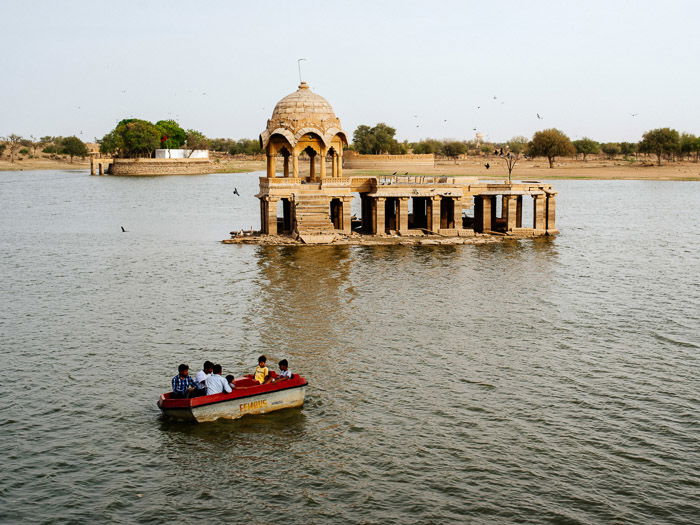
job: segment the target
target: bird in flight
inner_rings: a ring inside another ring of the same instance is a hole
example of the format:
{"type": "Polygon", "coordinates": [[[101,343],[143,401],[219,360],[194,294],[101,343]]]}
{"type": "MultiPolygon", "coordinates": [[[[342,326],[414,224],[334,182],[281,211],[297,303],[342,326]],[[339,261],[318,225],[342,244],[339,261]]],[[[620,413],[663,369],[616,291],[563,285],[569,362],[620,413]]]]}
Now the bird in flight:
{"type": "Polygon", "coordinates": [[[539,119],[543,119],[543,116],[542,118],[538,112],[537,114],[537,118],[539,119]]]}
{"type": "Polygon", "coordinates": [[[233,193],[238,196],[240,196],[239,192],[238,192],[237,188],[234,188],[233,193]]]}
{"type": "Polygon", "coordinates": [[[488,163],[487,163],[484,165],[487,170],[490,168],[490,164],[488,163]]]}
{"type": "Polygon", "coordinates": [[[121,226],[121,231],[123,232],[127,232],[123,226],[121,226]]]}
{"type": "Polygon", "coordinates": [[[634,113],[630,114],[632,117],[634,117],[638,116],[638,113],[634,113]]]}

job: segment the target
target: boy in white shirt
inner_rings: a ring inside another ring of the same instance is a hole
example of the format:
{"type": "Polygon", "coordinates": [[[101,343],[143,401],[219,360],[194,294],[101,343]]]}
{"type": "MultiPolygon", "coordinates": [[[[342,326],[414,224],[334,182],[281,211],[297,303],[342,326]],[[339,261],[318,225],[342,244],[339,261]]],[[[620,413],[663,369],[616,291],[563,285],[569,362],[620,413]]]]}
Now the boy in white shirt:
{"type": "Polygon", "coordinates": [[[231,393],[232,391],[231,387],[227,381],[221,376],[222,371],[222,367],[219,363],[213,366],[213,374],[206,378],[207,395],[219,394],[224,392],[231,393]]]}
{"type": "Polygon", "coordinates": [[[288,368],[288,362],[286,359],[282,359],[279,363],[279,367],[280,371],[277,376],[276,381],[291,379],[293,374],[288,368]]]}

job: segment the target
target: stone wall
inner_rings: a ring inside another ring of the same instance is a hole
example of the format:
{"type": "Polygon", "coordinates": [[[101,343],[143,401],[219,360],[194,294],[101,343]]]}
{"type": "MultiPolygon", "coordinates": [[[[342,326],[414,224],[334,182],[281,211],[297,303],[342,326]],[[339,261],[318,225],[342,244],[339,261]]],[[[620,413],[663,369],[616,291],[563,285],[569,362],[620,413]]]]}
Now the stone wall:
{"type": "Polygon", "coordinates": [[[348,151],[343,154],[343,168],[348,169],[407,170],[425,167],[433,167],[435,163],[435,156],[431,154],[382,155],[363,155],[348,151]]]}
{"type": "Polygon", "coordinates": [[[211,162],[207,159],[167,159],[137,158],[135,159],[114,159],[109,169],[109,175],[128,176],[180,175],[187,174],[207,174],[213,171],[211,162]]]}

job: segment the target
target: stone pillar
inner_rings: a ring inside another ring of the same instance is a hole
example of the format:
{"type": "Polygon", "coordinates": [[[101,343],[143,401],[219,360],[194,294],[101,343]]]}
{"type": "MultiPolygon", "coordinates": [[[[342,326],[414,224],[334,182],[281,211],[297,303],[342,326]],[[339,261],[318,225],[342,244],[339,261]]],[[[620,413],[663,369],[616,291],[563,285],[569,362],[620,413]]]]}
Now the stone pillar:
{"type": "Polygon", "coordinates": [[[331,176],[334,178],[338,177],[337,176],[337,156],[334,151],[332,155],[332,172],[331,176]]]}
{"type": "Polygon", "coordinates": [[[481,216],[480,223],[482,227],[481,231],[483,232],[492,230],[494,225],[493,218],[495,211],[495,204],[493,196],[480,196],[481,200],[481,216]]]}
{"type": "Polygon", "coordinates": [[[518,228],[522,228],[523,205],[523,195],[518,195],[516,201],[516,227],[518,228]]]}
{"type": "Polygon", "coordinates": [[[267,177],[270,178],[274,178],[275,176],[275,157],[268,152],[267,155],[267,177]]]}
{"type": "Polygon", "coordinates": [[[548,233],[558,233],[555,222],[556,218],[556,193],[548,193],[546,197],[546,229],[548,233]]]}
{"type": "Polygon", "coordinates": [[[338,151],[337,171],[337,177],[339,178],[343,176],[342,157],[342,149],[338,151]]]}
{"type": "Polygon", "coordinates": [[[99,164],[98,162],[98,172],[100,176],[103,176],[104,174],[104,165],[101,161],[99,164]]]}
{"type": "Polygon", "coordinates": [[[266,220],[267,222],[267,204],[264,199],[264,197],[260,197],[260,207],[261,233],[266,234],[268,230],[266,220]]]}
{"type": "Polygon", "coordinates": [[[462,197],[453,197],[454,209],[454,215],[455,229],[459,230],[463,230],[462,209],[463,211],[462,201],[462,197]]]}
{"type": "Polygon", "coordinates": [[[373,223],[375,235],[385,235],[386,231],[385,208],[386,202],[386,198],[382,197],[378,197],[375,199],[374,216],[373,223]]]}
{"type": "Polygon", "coordinates": [[[428,217],[429,223],[429,230],[438,233],[440,229],[441,225],[441,196],[431,196],[430,199],[430,212],[428,217]]]}
{"type": "Polygon", "coordinates": [[[310,158],[310,165],[309,163],[310,169],[310,180],[313,181],[315,180],[315,159],[316,155],[311,155],[310,158]]]}
{"type": "Polygon", "coordinates": [[[90,161],[90,175],[95,175],[94,161],[94,157],[91,156],[90,161]]]}
{"type": "Polygon", "coordinates": [[[298,154],[294,153],[292,156],[292,177],[297,178],[299,177],[298,154]]]}
{"type": "Polygon", "coordinates": [[[352,230],[352,215],[351,211],[352,209],[351,205],[352,201],[352,197],[342,197],[343,214],[342,215],[342,229],[344,234],[350,234],[352,230]]]}
{"type": "Polygon", "coordinates": [[[270,197],[266,197],[267,203],[266,215],[267,229],[268,229],[267,233],[270,235],[277,235],[277,203],[278,199],[270,197]]]}
{"type": "Polygon", "coordinates": [[[319,157],[320,165],[320,171],[319,175],[320,179],[325,179],[326,175],[326,165],[327,153],[327,149],[323,147],[321,147],[321,152],[319,157]]]}
{"type": "Polygon", "coordinates": [[[506,226],[506,231],[511,231],[516,228],[517,216],[517,201],[516,196],[510,195],[503,195],[503,217],[505,218],[506,226]]]}
{"type": "Polygon", "coordinates": [[[285,155],[284,158],[284,178],[289,177],[289,155],[285,155]]]}
{"type": "Polygon", "coordinates": [[[400,197],[398,201],[399,205],[398,215],[397,220],[397,229],[400,234],[408,233],[408,205],[409,197],[400,197]]]}
{"type": "Polygon", "coordinates": [[[533,195],[533,228],[536,230],[546,230],[545,210],[546,206],[545,195],[533,195]]]}

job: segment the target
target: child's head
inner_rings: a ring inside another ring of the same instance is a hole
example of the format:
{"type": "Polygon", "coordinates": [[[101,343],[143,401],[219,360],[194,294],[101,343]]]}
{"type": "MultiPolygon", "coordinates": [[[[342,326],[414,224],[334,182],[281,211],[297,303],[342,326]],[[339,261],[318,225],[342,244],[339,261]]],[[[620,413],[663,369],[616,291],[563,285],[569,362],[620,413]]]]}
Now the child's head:
{"type": "Polygon", "coordinates": [[[187,376],[189,372],[189,366],[185,364],[180,364],[178,368],[179,375],[183,377],[187,376]]]}
{"type": "Polygon", "coordinates": [[[279,361],[279,366],[280,370],[287,370],[288,366],[288,361],[285,359],[281,359],[283,360],[279,361]]]}
{"type": "Polygon", "coordinates": [[[258,363],[260,367],[265,367],[266,363],[267,360],[265,355],[261,355],[258,359],[258,363]]]}
{"type": "Polygon", "coordinates": [[[228,383],[232,383],[234,380],[234,376],[230,374],[225,377],[227,378],[225,378],[228,383]]]}
{"type": "Polygon", "coordinates": [[[222,365],[220,364],[216,364],[212,366],[213,370],[213,373],[218,375],[222,374],[222,365]]]}

